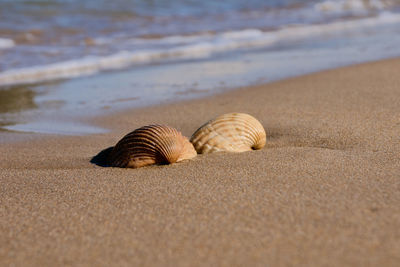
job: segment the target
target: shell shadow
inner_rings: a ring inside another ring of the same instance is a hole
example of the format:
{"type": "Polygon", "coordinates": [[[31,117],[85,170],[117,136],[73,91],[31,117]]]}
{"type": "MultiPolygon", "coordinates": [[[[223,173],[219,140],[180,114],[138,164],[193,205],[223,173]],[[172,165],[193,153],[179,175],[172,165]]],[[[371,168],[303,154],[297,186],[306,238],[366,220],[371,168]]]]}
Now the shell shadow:
{"type": "Polygon", "coordinates": [[[101,167],[112,167],[108,164],[107,159],[109,154],[113,148],[113,146],[106,148],[101,151],[90,160],[91,163],[101,167]]]}

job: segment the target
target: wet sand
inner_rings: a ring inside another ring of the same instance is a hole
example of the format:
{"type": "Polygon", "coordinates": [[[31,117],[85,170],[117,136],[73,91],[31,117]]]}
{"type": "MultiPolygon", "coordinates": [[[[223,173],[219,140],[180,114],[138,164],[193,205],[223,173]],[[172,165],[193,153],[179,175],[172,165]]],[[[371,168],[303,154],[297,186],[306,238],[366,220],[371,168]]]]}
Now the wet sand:
{"type": "Polygon", "coordinates": [[[111,133],[76,137],[60,137],[49,135],[20,135],[13,133],[1,133],[0,190],[0,265],[31,266],[77,265],[164,266],[400,266],[400,58],[318,73],[260,86],[244,88],[210,98],[128,111],[97,119],[93,123],[111,129],[111,133]],[[160,123],[174,126],[188,137],[203,123],[218,115],[232,111],[249,113],[259,119],[267,131],[267,146],[261,150],[237,154],[219,153],[199,156],[193,160],[167,166],[155,166],[138,169],[105,168],[89,162],[101,150],[113,145],[126,133],[145,124],[160,123]]]}

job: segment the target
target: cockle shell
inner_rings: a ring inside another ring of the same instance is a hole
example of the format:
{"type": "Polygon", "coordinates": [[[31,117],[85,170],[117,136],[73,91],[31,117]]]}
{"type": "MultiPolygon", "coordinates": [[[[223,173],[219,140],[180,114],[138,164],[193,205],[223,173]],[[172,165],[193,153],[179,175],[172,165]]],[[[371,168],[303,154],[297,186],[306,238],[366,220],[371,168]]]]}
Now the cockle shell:
{"type": "Polygon", "coordinates": [[[168,164],[178,162],[187,159],[194,158],[197,154],[193,146],[186,137],[182,135],[179,131],[172,127],[160,125],[148,125],[135,130],[125,136],[117,143],[108,156],[108,161],[109,165],[116,167],[137,168],[148,165],[155,164],[168,164]]]}
{"type": "Polygon", "coordinates": [[[241,152],[259,149],[265,146],[266,140],[266,134],[264,129],[260,122],[250,115],[243,113],[228,113],[211,120],[199,128],[192,136],[190,140],[198,153],[209,153],[222,151],[231,152],[241,152]]]}

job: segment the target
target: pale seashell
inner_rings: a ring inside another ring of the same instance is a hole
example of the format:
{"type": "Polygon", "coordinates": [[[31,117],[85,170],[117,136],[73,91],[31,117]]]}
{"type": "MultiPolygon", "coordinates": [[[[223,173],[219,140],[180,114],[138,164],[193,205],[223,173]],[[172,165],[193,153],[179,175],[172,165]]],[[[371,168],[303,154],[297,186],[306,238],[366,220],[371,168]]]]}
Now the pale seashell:
{"type": "Polygon", "coordinates": [[[242,113],[228,113],[220,116],[208,122],[199,128],[192,136],[190,140],[198,153],[208,153],[224,151],[227,152],[241,152],[259,149],[265,146],[266,140],[266,134],[264,129],[260,122],[250,115],[242,113]]]}
{"type": "Polygon", "coordinates": [[[179,131],[172,127],[160,125],[149,125],[137,129],[123,137],[115,146],[110,153],[108,159],[109,165],[116,167],[136,168],[153,164],[168,164],[178,162],[187,159],[194,158],[197,154],[193,146],[186,137],[182,135],[179,131]]]}

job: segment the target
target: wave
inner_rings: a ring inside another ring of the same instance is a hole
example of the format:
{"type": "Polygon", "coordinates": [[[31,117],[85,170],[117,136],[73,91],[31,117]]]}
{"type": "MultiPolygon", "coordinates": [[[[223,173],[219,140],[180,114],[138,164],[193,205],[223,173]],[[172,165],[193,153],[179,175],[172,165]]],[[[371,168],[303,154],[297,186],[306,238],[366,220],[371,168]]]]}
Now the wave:
{"type": "Polygon", "coordinates": [[[289,44],[294,41],[321,36],[332,33],[338,33],[346,31],[356,31],[387,24],[400,23],[400,14],[386,12],[382,12],[379,16],[354,20],[342,21],[325,24],[311,25],[292,25],[273,31],[268,32],[257,29],[251,29],[236,31],[230,31],[213,34],[206,34],[187,36],[172,36],[156,39],[133,39],[130,41],[145,44],[152,44],[156,43],[162,46],[168,45],[166,48],[130,51],[122,51],[112,55],[101,57],[89,57],[52,64],[10,70],[0,73],[0,86],[19,84],[35,83],[53,80],[70,78],[82,76],[90,75],[103,71],[127,68],[136,65],[175,60],[206,58],[212,55],[242,49],[263,48],[267,48],[277,44],[285,43],[289,44]]]}

